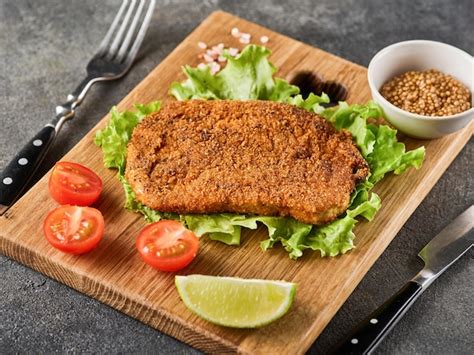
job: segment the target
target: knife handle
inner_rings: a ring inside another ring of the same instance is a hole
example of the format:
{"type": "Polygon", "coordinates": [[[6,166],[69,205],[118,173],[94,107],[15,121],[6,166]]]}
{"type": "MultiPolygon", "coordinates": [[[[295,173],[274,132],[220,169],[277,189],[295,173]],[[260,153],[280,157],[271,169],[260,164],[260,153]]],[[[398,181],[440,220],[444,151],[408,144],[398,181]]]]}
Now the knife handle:
{"type": "Polygon", "coordinates": [[[10,162],[0,174],[0,209],[5,209],[13,203],[20,195],[32,177],[51,145],[56,135],[56,131],[55,126],[51,124],[47,124],[30,140],[10,162]]]}
{"type": "Polygon", "coordinates": [[[344,340],[334,353],[337,354],[370,354],[391,330],[394,326],[401,318],[421,293],[423,289],[421,285],[413,281],[409,281],[408,283],[386,302],[357,326],[353,332],[344,340]]]}

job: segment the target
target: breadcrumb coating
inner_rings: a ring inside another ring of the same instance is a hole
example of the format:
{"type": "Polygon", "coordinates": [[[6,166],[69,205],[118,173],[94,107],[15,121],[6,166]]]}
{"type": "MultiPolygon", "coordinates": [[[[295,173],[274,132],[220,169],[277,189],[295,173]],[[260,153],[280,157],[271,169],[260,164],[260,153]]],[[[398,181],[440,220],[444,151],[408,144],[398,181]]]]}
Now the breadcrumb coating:
{"type": "Polygon", "coordinates": [[[351,194],[357,183],[365,179],[369,172],[368,165],[353,142],[351,134],[346,131],[336,131],[332,125],[318,115],[292,105],[266,101],[218,101],[191,100],[170,103],[157,112],[146,117],[135,129],[128,146],[126,177],[139,201],[155,210],[185,214],[204,214],[228,212],[274,216],[290,216],[305,223],[324,224],[332,221],[348,208],[351,194]]]}

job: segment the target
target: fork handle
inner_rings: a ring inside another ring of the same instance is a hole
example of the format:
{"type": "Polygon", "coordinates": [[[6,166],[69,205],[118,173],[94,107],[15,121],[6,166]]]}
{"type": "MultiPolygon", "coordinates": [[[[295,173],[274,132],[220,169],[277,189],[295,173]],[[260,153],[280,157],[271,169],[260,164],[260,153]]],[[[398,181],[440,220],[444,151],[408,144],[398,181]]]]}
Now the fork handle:
{"type": "Polygon", "coordinates": [[[53,124],[47,124],[25,145],[0,174],[0,210],[9,206],[16,200],[27,185],[29,181],[50,147],[56,135],[56,130],[53,124]]]}
{"type": "Polygon", "coordinates": [[[89,74],[67,98],[67,102],[56,107],[56,116],[51,122],[47,124],[30,140],[10,162],[0,174],[0,216],[19,198],[33,176],[39,165],[41,163],[55,138],[64,123],[75,115],[75,110],[81,103],[90,88],[99,79],[89,74]]]}

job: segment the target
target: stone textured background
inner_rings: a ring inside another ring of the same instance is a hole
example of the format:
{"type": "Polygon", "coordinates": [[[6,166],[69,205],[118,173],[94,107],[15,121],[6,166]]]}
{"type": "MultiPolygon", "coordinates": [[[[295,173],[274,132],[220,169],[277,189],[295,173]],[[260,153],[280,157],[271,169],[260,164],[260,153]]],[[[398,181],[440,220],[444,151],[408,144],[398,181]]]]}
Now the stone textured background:
{"type": "MultiPolygon", "coordinates": [[[[442,41],[474,53],[474,12],[471,0],[447,1],[443,0],[427,1],[328,0],[291,2],[282,0],[254,1],[164,1],[159,1],[151,26],[137,62],[130,73],[119,82],[96,85],[80,109],[76,119],[66,125],[38,176],[44,173],[119,101],[213,10],[222,9],[363,65],[381,48],[394,42],[410,39],[429,39],[442,41]]],[[[118,7],[119,1],[0,0],[0,168],[4,167],[20,146],[52,117],[55,105],[64,101],[67,94],[82,76],[85,65],[107,29],[118,7]]],[[[159,352],[194,353],[193,349],[94,300],[84,296],[5,257],[0,256],[0,352],[135,352],[159,352]]],[[[440,230],[474,201],[473,174],[474,144],[471,140],[312,347],[309,353],[326,353],[358,322],[390,296],[419,270],[421,264],[415,255],[440,230]]],[[[472,249],[428,289],[378,349],[376,353],[405,354],[428,353],[449,354],[472,353],[474,328],[473,293],[474,295],[472,249]]]]}

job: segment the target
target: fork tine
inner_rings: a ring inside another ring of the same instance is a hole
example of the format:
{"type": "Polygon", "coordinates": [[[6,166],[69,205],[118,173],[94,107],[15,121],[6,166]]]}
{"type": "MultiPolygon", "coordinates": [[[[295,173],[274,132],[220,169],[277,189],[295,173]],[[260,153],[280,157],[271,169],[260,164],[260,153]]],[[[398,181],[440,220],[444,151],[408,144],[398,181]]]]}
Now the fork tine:
{"type": "Polygon", "coordinates": [[[129,8],[115,37],[108,51],[107,56],[108,59],[112,59],[115,55],[121,42],[124,35],[125,31],[127,28],[136,4],[137,0],[131,0],[131,4],[129,8]]]}
{"type": "Polygon", "coordinates": [[[100,56],[104,55],[114,32],[115,32],[121,17],[126,8],[128,4],[129,0],[123,0],[118,12],[113,21],[106,35],[103,39],[100,45],[98,50],[97,55],[100,56]]]}
{"type": "Polygon", "coordinates": [[[148,8],[141,26],[134,42],[125,60],[127,65],[131,65],[136,56],[139,49],[144,38],[150,23],[155,8],[155,4],[156,4],[155,0],[150,0],[150,4],[148,8]]]}
{"type": "Polygon", "coordinates": [[[139,4],[131,25],[120,48],[118,53],[115,59],[119,62],[121,62],[124,57],[132,39],[135,34],[135,31],[146,1],[147,0],[139,0],[139,4]]]}

